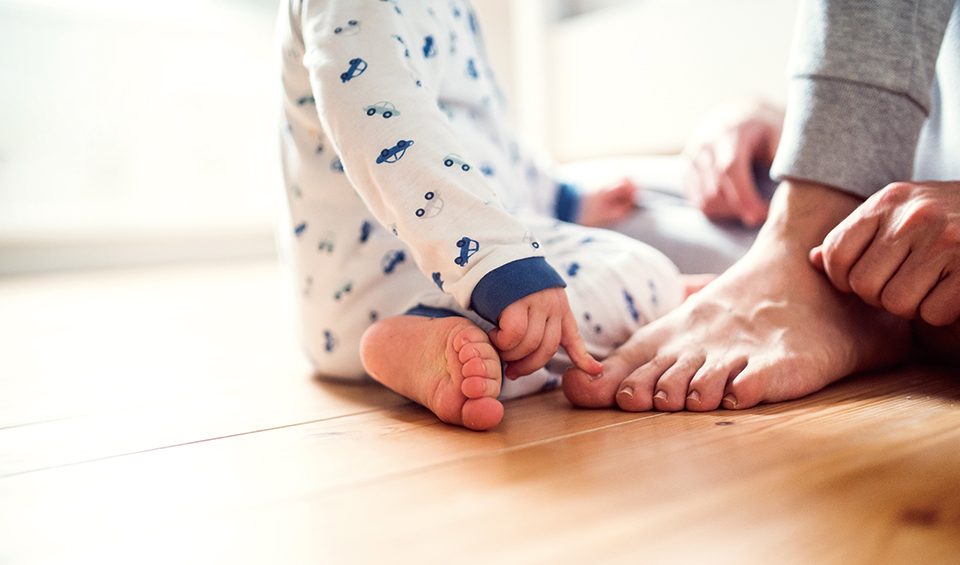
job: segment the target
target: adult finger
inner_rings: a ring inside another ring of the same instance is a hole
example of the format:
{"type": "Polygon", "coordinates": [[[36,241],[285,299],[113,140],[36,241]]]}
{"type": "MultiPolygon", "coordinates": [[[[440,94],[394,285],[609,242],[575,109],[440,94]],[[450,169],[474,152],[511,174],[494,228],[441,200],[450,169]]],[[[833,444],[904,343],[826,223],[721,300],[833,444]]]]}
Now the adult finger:
{"type": "Polygon", "coordinates": [[[752,161],[752,156],[741,156],[731,164],[727,171],[725,187],[726,195],[741,221],[748,226],[755,226],[760,224],[766,219],[768,212],[768,206],[760,194],[753,172],[752,161]]]}
{"type": "Polygon", "coordinates": [[[921,303],[919,310],[920,317],[929,324],[935,326],[943,326],[955,323],[960,319],[960,275],[956,272],[952,272],[938,282],[936,286],[921,303]]]}
{"type": "Polygon", "coordinates": [[[939,263],[921,253],[914,251],[907,255],[903,263],[882,289],[880,300],[881,307],[894,315],[907,319],[914,319],[918,317],[920,304],[940,282],[942,269],[939,263]]]}
{"type": "Polygon", "coordinates": [[[849,270],[848,280],[851,290],[867,303],[878,308],[882,308],[881,294],[886,286],[894,277],[907,258],[910,252],[910,243],[902,239],[882,237],[878,233],[849,270]]]}
{"type": "Polygon", "coordinates": [[[852,292],[849,280],[849,273],[860,257],[870,244],[877,232],[880,220],[874,216],[869,216],[865,218],[856,217],[852,215],[844,220],[829,233],[821,246],[825,272],[835,287],[842,292],[852,292]]]}
{"type": "Polygon", "coordinates": [[[720,190],[720,178],[712,148],[703,146],[689,161],[686,183],[687,198],[709,218],[717,220],[730,218],[734,216],[720,190]]]}

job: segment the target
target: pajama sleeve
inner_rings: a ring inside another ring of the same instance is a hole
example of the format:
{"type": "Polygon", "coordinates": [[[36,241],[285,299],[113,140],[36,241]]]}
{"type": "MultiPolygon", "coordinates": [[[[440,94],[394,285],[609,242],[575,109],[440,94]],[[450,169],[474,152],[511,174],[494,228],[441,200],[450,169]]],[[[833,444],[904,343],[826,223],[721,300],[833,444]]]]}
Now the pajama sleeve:
{"type": "Polygon", "coordinates": [[[955,0],[924,1],[916,0],[810,0],[802,3],[793,47],[788,103],[781,142],[772,170],[772,175],[808,180],[832,186],[866,197],[890,183],[911,178],[915,150],[923,123],[930,110],[930,94],[938,52],[955,0]]]}
{"type": "MultiPolygon", "coordinates": [[[[402,4],[389,0],[370,0],[345,2],[303,0],[300,17],[305,48],[303,62],[308,71],[321,124],[341,160],[345,174],[378,221],[408,245],[420,270],[461,304],[495,323],[502,309],[519,298],[550,287],[565,286],[561,277],[546,263],[538,243],[524,225],[503,210],[499,200],[452,131],[446,114],[438,108],[437,93],[452,70],[443,68],[451,59],[432,56],[434,41],[441,40],[439,24],[427,14],[404,14],[402,4]]],[[[466,64],[460,72],[464,81],[478,80],[476,69],[466,64]]]]}

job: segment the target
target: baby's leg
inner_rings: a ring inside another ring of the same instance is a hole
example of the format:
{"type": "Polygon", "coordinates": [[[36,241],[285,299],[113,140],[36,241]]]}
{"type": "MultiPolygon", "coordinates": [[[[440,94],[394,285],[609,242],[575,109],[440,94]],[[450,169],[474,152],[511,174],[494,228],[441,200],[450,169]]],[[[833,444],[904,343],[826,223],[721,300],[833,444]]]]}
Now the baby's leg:
{"type": "Polygon", "coordinates": [[[501,384],[501,361],[485,332],[470,320],[459,316],[431,317],[416,315],[403,315],[378,321],[368,328],[361,339],[360,352],[364,368],[370,376],[396,392],[428,408],[444,422],[476,430],[486,430],[498,424],[503,416],[503,405],[497,400],[501,384]]]}

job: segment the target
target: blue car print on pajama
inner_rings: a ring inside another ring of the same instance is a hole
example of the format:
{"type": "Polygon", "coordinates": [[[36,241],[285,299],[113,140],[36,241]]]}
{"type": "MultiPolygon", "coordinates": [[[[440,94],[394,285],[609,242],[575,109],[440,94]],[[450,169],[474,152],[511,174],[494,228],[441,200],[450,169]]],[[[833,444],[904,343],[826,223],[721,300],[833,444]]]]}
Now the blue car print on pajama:
{"type": "Polygon", "coordinates": [[[636,308],[633,296],[626,290],[623,290],[623,295],[626,302],[627,309],[635,323],[640,321],[640,315],[636,308]]]}
{"type": "Polygon", "coordinates": [[[350,20],[343,26],[339,26],[334,29],[334,34],[345,36],[358,34],[360,30],[360,23],[356,20],[350,20]]]}
{"type": "Polygon", "coordinates": [[[437,55],[437,49],[434,40],[433,36],[425,36],[424,41],[423,52],[424,58],[429,58],[433,57],[437,55]]]}
{"type": "Polygon", "coordinates": [[[388,252],[381,261],[382,270],[384,274],[389,274],[393,272],[397,266],[405,260],[405,254],[403,250],[394,250],[388,252]]]}
{"type": "Polygon", "coordinates": [[[383,118],[388,119],[394,116],[399,116],[400,113],[393,104],[387,101],[382,101],[364,108],[366,115],[371,116],[379,113],[383,118]]]}
{"type": "Polygon", "coordinates": [[[349,66],[348,70],[340,75],[341,81],[345,83],[362,74],[367,68],[367,64],[362,58],[355,58],[349,61],[349,66]]]}
{"type": "Polygon", "coordinates": [[[424,199],[426,203],[423,208],[418,208],[415,213],[418,218],[432,218],[437,216],[443,208],[443,201],[438,194],[431,191],[424,194],[424,199]]]}
{"type": "Polygon", "coordinates": [[[467,237],[463,237],[456,244],[459,249],[460,247],[460,252],[458,257],[454,259],[454,262],[461,267],[466,266],[469,260],[479,249],[479,244],[478,242],[467,237]]]}
{"type": "Polygon", "coordinates": [[[444,158],[443,162],[446,167],[451,167],[456,164],[464,171],[470,171],[470,165],[465,162],[463,158],[459,155],[454,153],[450,153],[444,158]]]}
{"type": "Polygon", "coordinates": [[[398,162],[402,158],[409,146],[414,144],[414,140],[400,140],[394,147],[382,150],[376,160],[377,164],[398,162]]]}

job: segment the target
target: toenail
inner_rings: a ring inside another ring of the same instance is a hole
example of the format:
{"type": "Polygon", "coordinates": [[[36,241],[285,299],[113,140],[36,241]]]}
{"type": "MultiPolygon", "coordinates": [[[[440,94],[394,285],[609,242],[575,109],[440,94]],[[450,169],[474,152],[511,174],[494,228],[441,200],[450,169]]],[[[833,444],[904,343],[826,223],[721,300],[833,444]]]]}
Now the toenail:
{"type": "Polygon", "coordinates": [[[625,394],[631,397],[633,397],[633,392],[634,392],[632,388],[628,386],[620,390],[618,394],[625,394]]]}
{"type": "Polygon", "coordinates": [[[727,394],[723,399],[723,403],[725,408],[736,409],[738,406],[738,401],[736,397],[732,394],[727,394]]]}
{"type": "Polygon", "coordinates": [[[655,399],[658,399],[665,402],[666,401],[668,396],[666,392],[663,390],[659,390],[654,396],[655,399]]]}
{"type": "Polygon", "coordinates": [[[590,382],[600,379],[603,375],[602,371],[601,373],[595,375],[588,373],[586,374],[590,382]]]}
{"type": "Polygon", "coordinates": [[[695,402],[700,402],[701,397],[699,392],[697,390],[693,390],[688,394],[687,399],[687,400],[695,402]]]}

